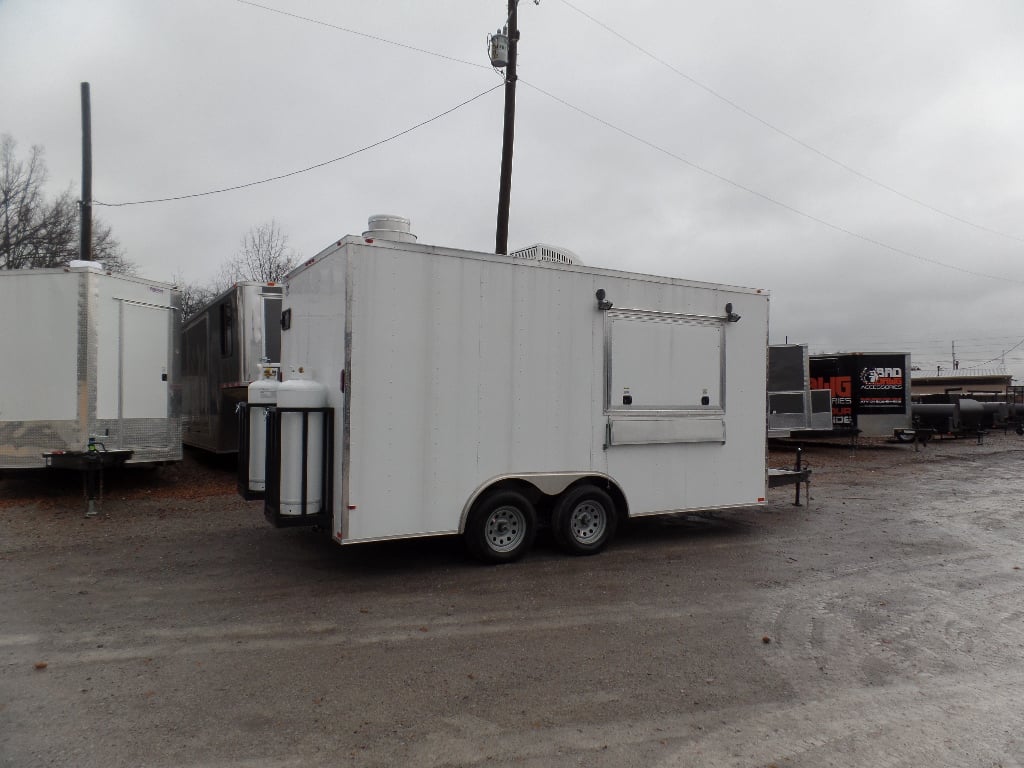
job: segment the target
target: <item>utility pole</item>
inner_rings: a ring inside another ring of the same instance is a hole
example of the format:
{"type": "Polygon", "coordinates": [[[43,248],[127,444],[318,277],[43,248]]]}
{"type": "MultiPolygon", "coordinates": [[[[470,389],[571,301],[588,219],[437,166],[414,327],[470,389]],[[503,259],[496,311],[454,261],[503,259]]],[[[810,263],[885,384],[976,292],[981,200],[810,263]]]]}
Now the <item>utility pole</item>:
{"type": "Polygon", "coordinates": [[[82,155],[82,191],[80,203],[80,245],[79,252],[81,260],[91,261],[92,249],[92,164],[91,141],[91,113],[89,83],[82,81],[81,86],[82,155]]]}
{"type": "Polygon", "coordinates": [[[508,254],[508,228],[514,136],[517,47],[519,36],[517,21],[517,0],[508,0],[508,43],[509,47],[505,81],[504,123],[502,153],[501,172],[500,180],[495,252],[501,254],[508,254]]]}

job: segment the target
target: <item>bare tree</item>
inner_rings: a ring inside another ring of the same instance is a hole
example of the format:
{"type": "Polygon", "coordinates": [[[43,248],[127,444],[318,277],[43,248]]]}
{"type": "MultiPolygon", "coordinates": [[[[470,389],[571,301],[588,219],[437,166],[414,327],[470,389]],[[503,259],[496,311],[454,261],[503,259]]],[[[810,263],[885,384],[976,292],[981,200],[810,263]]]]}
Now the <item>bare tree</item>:
{"type": "MultiPolygon", "coordinates": [[[[44,199],[43,188],[48,176],[42,147],[32,146],[27,160],[20,160],[16,154],[16,141],[6,133],[0,139],[0,269],[24,269],[62,266],[79,257],[79,204],[69,191],[64,191],[51,201],[44,199]]],[[[132,273],[136,268],[124,255],[109,226],[95,218],[93,228],[92,258],[103,263],[111,272],[132,273]]]]}
{"type": "Polygon", "coordinates": [[[243,237],[238,252],[223,265],[217,282],[225,285],[244,280],[250,280],[264,282],[279,282],[297,264],[298,254],[288,246],[288,239],[275,220],[252,227],[243,237]]]}
{"type": "Polygon", "coordinates": [[[272,220],[252,228],[243,236],[237,253],[221,264],[214,279],[206,285],[187,281],[182,273],[176,273],[172,279],[179,289],[181,296],[183,319],[189,319],[216,297],[235,283],[244,281],[279,282],[297,264],[298,254],[287,246],[287,236],[282,233],[276,221],[272,220]]]}
{"type": "Polygon", "coordinates": [[[190,318],[217,296],[219,292],[212,284],[206,286],[186,281],[183,274],[179,272],[172,277],[172,281],[177,287],[180,293],[182,319],[186,320],[190,318]]]}
{"type": "Polygon", "coordinates": [[[15,155],[15,141],[6,133],[0,140],[0,267],[7,269],[28,268],[43,237],[45,216],[41,187],[46,178],[46,170],[41,147],[33,146],[27,163],[19,161],[15,155]]]}

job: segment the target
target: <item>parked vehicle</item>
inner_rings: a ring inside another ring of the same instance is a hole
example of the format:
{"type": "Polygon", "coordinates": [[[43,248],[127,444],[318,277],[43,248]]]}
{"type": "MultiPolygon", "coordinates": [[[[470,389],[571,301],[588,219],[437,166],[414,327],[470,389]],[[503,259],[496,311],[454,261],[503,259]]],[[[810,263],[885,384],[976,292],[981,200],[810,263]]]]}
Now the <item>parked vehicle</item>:
{"type": "Polygon", "coordinates": [[[180,295],[172,285],[107,272],[96,262],[74,262],[66,269],[0,271],[0,358],[5,363],[0,368],[0,468],[29,468],[46,466],[43,453],[87,451],[118,451],[130,464],[176,461],[182,457],[179,382],[180,295]]]}
{"type": "Polygon", "coordinates": [[[912,429],[910,385],[910,355],[903,353],[843,353],[834,355],[810,355],[811,386],[816,389],[827,389],[831,391],[832,415],[832,434],[872,437],[892,437],[896,432],[912,429]]]}
{"type": "MultiPolygon", "coordinates": [[[[555,540],[570,554],[591,554],[606,546],[623,518],[766,503],[765,403],[768,296],[764,291],[583,266],[567,262],[480,253],[416,244],[406,220],[388,216],[386,226],[373,218],[368,233],[344,237],[289,274],[282,316],[282,381],[267,432],[266,514],[278,526],[320,524],[339,544],[461,533],[474,555],[491,562],[515,560],[530,548],[539,524],[550,524],[555,540]]],[[[254,494],[242,478],[243,493],[254,494]]]]}
{"type": "Polygon", "coordinates": [[[183,440],[185,444],[219,454],[236,452],[238,448],[238,419],[235,408],[245,400],[248,385],[259,376],[267,365],[275,367],[279,364],[281,332],[280,326],[282,289],[280,285],[250,281],[237,283],[215,298],[185,322],[183,330],[183,440]]]}

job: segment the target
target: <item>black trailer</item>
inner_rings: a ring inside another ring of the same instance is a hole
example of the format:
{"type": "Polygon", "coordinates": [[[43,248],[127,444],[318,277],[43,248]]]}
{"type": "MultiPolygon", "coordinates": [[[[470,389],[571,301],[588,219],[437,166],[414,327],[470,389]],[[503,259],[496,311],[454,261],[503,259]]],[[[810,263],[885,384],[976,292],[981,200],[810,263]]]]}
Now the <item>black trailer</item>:
{"type": "Polygon", "coordinates": [[[903,353],[842,353],[830,355],[811,355],[809,360],[812,389],[830,389],[832,410],[832,435],[842,435],[876,437],[891,437],[898,430],[912,429],[910,386],[910,355],[903,353]]]}

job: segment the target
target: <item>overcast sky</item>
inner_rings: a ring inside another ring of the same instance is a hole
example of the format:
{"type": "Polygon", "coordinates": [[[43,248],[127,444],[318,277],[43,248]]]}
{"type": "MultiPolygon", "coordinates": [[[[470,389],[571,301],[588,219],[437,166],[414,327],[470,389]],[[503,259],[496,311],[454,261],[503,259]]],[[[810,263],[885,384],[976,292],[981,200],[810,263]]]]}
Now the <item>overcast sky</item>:
{"type": "MultiPolygon", "coordinates": [[[[1014,0],[980,2],[828,0],[679,2],[636,0],[523,0],[509,243],[512,249],[539,242],[565,246],[591,265],[762,288],[771,291],[771,339],[810,344],[812,352],[907,351],[924,371],[951,367],[954,344],[961,368],[1001,365],[1024,379],[1024,3],[1014,0]]],[[[301,257],[310,257],[341,235],[362,233],[371,213],[408,216],[421,243],[493,251],[502,135],[503,95],[499,79],[486,59],[486,35],[505,23],[508,0],[257,0],[0,0],[0,132],[13,136],[23,157],[34,144],[44,146],[52,193],[81,186],[80,82],[91,83],[95,201],[119,203],[195,194],[279,176],[353,153],[477,99],[398,138],[314,170],[245,189],[169,202],[95,208],[146,278],[208,282],[250,227],[275,219],[301,257]]]]}

